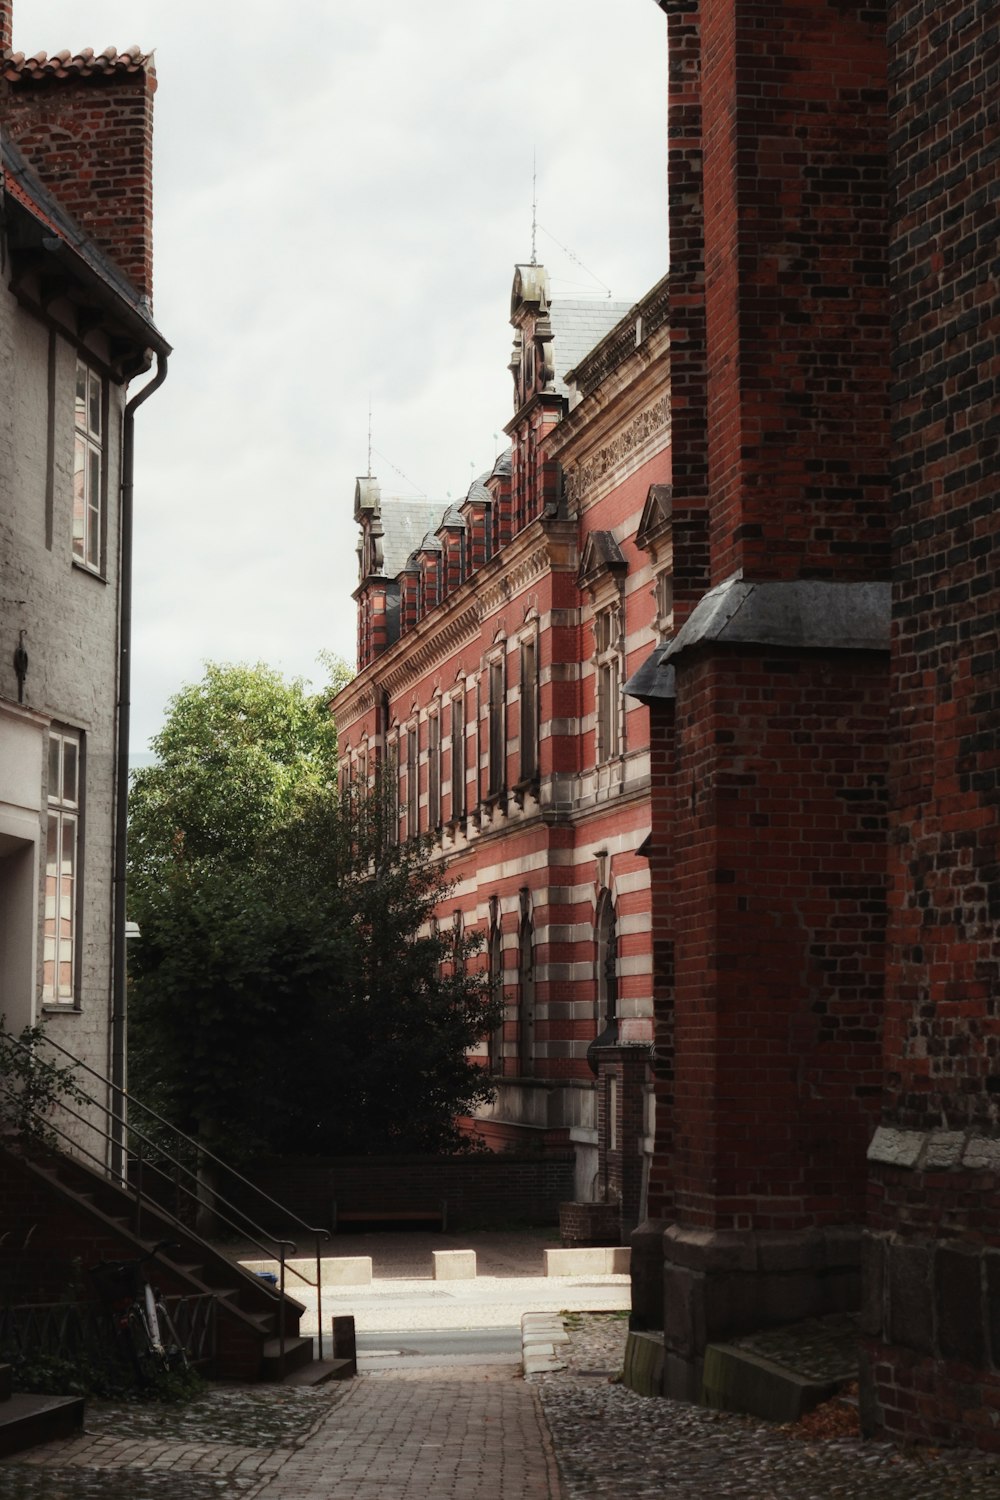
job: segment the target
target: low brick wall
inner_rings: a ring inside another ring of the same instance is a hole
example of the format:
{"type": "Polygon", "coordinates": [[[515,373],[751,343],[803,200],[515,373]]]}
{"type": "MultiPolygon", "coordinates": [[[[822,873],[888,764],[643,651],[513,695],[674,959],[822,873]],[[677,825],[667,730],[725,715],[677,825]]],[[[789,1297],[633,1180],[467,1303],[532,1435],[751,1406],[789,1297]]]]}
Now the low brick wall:
{"type": "MultiPolygon", "coordinates": [[[[446,1201],[448,1230],[499,1227],[509,1225],[556,1225],[560,1203],[572,1196],[574,1172],[573,1154],[523,1157],[482,1153],[466,1156],[409,1156],[293,1159],[261,1159],[245,1172],[257,1185],[300,1218],[319,1227],[332,1228],[334,1200],[340,1213],[370,1210],[384,1217],[396,1208],[401,1212],[436,1208],[446,1201]]],[[[238,1185],[223,1186],[224,1193],[254,1218],[270,1226],[274,1214],[238,1185]]]]}

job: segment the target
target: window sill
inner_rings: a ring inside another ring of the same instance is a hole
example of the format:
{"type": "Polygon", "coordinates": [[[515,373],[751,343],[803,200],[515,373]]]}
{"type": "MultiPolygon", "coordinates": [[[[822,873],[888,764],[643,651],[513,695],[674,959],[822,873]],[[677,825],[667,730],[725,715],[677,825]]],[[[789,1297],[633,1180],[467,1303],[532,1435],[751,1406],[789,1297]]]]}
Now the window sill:
{"type": "Polygon", "coordinates": [[[85,575],[106,586],[109,581],[106,574],[73,557],[71,560],[73,569],[85,575]]]}
{"type": "Polygon", "coordinates": [[[77,1015],[82,1014],[82,1008],[77,1001],[56,1001],[42,1001],[41,1008],[42,1013],[50,1015],[58,1014],[67,1015],[77,1015]]]}

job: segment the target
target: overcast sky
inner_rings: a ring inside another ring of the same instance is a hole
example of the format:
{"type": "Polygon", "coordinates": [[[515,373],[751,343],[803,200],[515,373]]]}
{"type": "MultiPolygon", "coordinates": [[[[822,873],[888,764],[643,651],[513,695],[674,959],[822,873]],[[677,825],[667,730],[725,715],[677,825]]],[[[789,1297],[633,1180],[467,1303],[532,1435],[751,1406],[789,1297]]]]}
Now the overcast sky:
{"type": "Polygon", "coordinates": [[[259,661],[321,684],[316,652],[325,647],[355,661],[356,532],[352,513],[354,478],[367,468],[369,396],[373,414],[373,469],[386,493],[459,498],[505,443],[502,428],[511,415],[509,299],[514,264],[531,257],[532,153],[537,152],[538,252],[557,296],[639,298],[666,270],[666,19],[652,0],[293,0],[283,7],[250,0],[15,0],[14,47],[26,51],[139,46],[155,52],[155,316],[174,349],[168,381],[137,416],[135,651],[133,663],[133,749],[143,751],[172,693],[201,674],[203,661],[259,661]]]}

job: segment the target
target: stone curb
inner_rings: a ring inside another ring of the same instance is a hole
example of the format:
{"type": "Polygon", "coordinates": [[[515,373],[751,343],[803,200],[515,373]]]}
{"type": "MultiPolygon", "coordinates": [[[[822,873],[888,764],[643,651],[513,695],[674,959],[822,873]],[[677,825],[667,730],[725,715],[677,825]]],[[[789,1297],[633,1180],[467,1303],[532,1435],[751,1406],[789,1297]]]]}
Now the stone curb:
{"type": "Polygon", "coordinates": [[[526,1312],[521,1316],[522,1372],[525,1377],[538,1374],[566,1369],[566,1361],[559,1357],[562,1346],[568,1344],[569,1338],[559,1312],[526,1312]]]}

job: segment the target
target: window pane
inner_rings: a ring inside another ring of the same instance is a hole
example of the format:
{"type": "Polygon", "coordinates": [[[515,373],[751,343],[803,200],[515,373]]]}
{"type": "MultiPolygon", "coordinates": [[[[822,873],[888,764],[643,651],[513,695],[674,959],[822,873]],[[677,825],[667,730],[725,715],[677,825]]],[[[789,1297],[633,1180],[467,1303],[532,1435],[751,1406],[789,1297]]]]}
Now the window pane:
{"type": "Polygon", "coordinates": [[[101,436],[102,417],[101,406],[101,380],[94,372],[90,372],[89,385],[89,427],[91,434],[99,440],[101,436]]]}
{"type": "Polygon", "coordinates": [[[86,507],[86,457],[87,453],[85,440],[78,434],[75,441],[74,463],[72,536],[74,554],[84,557],[84,542],[86,507]]]}
{"type": "Polygon", "coordinates": [[[64,802],[76,804],[78,797],[78,747],[75,741],[67,739],[62,741],[63,753],[63,767],[62,798],[64,802]]]}
{"type": "Polygon", "coordinates": [[[62,757],[61,753],[62,743],[59,737],[51,734],[49,741],[48,768],[48,799],[53,800],[60,800],[62,791],[61,784],[61,777],[62,757]]]}
{"type": "Polygon", "coordinates": [[[100,564],[100,515],[101,493],[101,455],[99,451],[91,449],[89,456],[88,514],[88,548],[87,561],[96,567],[100,564]]]}
{"type": "Polygon", "coordinates": [[[87,367],[82,364],[78,363],[76,373],[75,423],[78,428],[85,429],[87,413],[87,395],[88,373],[87,367]]]}

